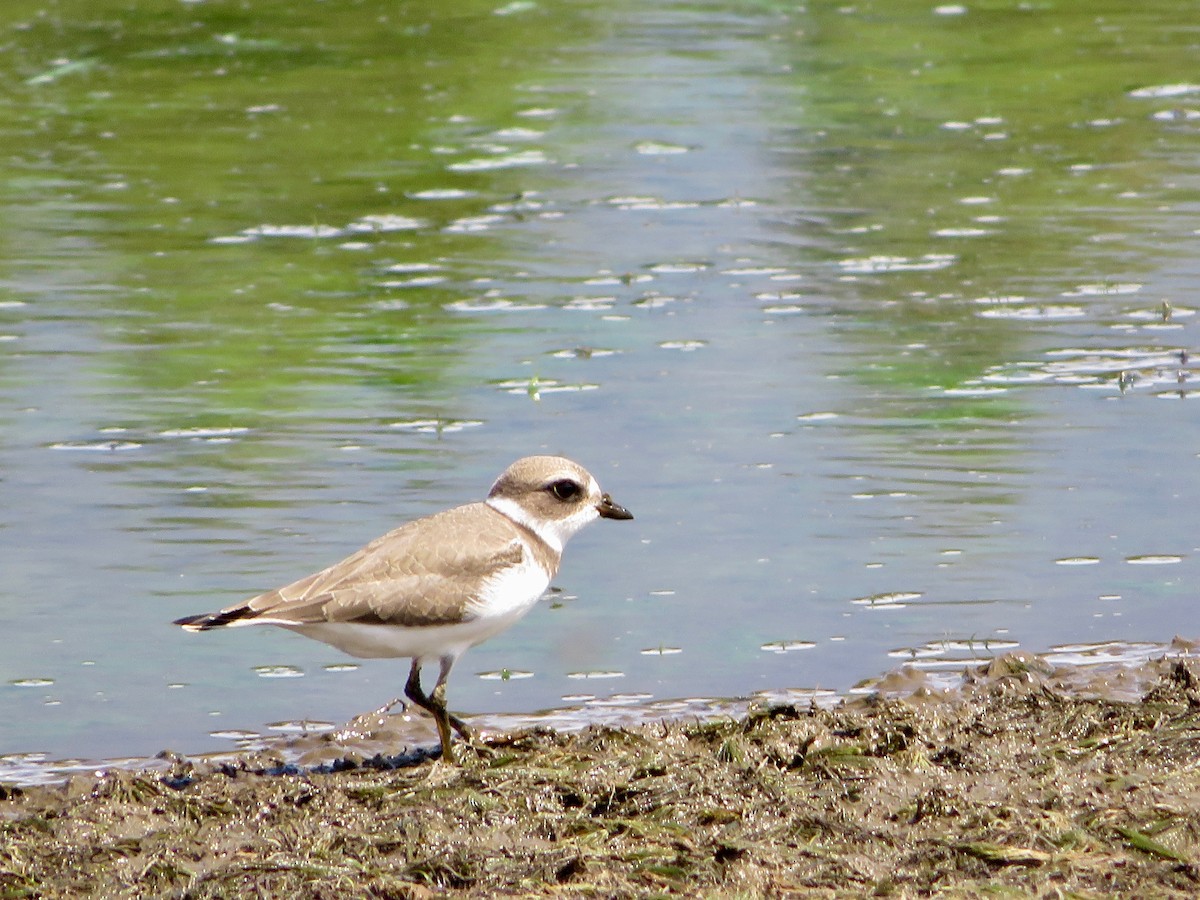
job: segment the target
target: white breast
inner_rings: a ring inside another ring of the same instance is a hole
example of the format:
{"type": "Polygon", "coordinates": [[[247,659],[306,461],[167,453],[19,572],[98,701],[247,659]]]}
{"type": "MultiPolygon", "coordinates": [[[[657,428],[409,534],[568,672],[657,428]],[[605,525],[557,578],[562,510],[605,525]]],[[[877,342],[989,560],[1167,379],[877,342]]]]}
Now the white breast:
{"type": "Polygon", "coordinates": [[[530,552],[524,551],[520,564],[508,567],[486,580],[476,599],[469,606],[469,612],[483,620],[497,618],[512,621],[528,612],[549,586],[550,574],[532,558],[530,552]]]}

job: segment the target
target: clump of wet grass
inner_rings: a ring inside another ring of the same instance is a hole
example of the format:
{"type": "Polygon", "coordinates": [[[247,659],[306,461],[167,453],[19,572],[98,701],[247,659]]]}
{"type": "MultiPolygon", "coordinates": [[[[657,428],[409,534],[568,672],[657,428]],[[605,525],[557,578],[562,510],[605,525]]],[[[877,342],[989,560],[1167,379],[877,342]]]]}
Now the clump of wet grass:
{"type": "Polygon", "coordinates": [[[185,896],[429,897],[435,894],[611,896],[691,895],[754,896],[801,892],[811,896],[1041,893],[1048,883],[1066,895],[1194,896],[1200,888],[1200,711],[1197,672],[1192,663],[1161,663],[1158,681],[1140,704],[1063,696],[1045,674],[1016,663],[983,673],[966,693],[935,701],[864,700],[831,711],[784,706],[756,711],[744,719],[623,729],[597,728],[572,736],[528,732],[464,752],[460,768],[434,763],[393,770],[363,766],[322,774],[275,767],[269,776],[238,766],[207,766],[179,760],[170,774],[115,772],[58,787],[0,790],[0,897],[185,896]]]}

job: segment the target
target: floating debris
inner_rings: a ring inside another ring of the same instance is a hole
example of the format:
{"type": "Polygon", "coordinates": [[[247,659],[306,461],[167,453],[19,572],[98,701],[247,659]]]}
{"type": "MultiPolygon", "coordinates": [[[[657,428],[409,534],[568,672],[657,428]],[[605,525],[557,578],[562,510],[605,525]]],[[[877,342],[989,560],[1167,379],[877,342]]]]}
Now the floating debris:
{"type": "Polygon", "coordinates": [[[659,656],[676,655],[683,652],[682,648],[669,646],[662,646],[646,648],[639,651],[641,655],[650,656],[659,656]]]}
{"type": "Polygon", "coordinates": [[[519,680],[533,678],[535,673],[531,671],[511,669],[504,668],[499,670],[487,671],[477,673],[477,677],[484,680],[498,680],[502,681],[519,680]]]}
{"type": "Polygon", "coordinates": [[[133,441],[102,440],[98,441],[67,441],[53,443],[47,446],[52,450],[97,452],[119,452],[133,450],[141,448],[143,444],[133,441]]]}
{"type": "Polygon", "coordinates": [[[779,640],[765,643],[761,645],[760,649],[777,654],[782,654],[798,650],[806,650],[816,647],[816,643],[811,641],[797,640],[779,640]]]}
{"type": "Polygon", "coordinates": [[[1165,565],[1176,564],[1183,561],[1183,557],[1178,555],[1162,554],[1152,554],[1150,555],[1139,555],[1127,557],[1125,563],[1133,565],[1165,565]]]}
{"type": "Polygon", "coordinates": [[[262,665],[253,667],[253,671],[260,677],[265,678],[290,678],[303,677],[304,673],[301,668],[291,665],[262,665]]]}

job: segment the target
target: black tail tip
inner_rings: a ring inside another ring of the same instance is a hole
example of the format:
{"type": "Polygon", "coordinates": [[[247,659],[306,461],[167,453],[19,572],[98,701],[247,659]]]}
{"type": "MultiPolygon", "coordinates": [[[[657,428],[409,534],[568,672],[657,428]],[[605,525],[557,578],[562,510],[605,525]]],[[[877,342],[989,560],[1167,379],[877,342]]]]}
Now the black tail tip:
{"type": "Polygon", "coordinates": [[[253,611],[246,607],[241,607],[230,610],[226,610],[218,613],[193,615],[174,620],[173,624],[180,626],[189,631],[202,631],[222,627],[236,621],[254,615],[253,611]]]}

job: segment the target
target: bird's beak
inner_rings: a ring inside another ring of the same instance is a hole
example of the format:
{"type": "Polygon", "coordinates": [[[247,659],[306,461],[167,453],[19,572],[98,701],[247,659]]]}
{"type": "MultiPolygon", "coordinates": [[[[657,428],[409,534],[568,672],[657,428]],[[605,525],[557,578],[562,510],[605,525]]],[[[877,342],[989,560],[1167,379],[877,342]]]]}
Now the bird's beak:
{"type": "Polygon", "coordinates": [[[605,493],[597,505],[597,509],[601,517],[617,520],[630,520],[634,518],[632,514],[624,507],[614,502],[609,494],[605,493]]]}

